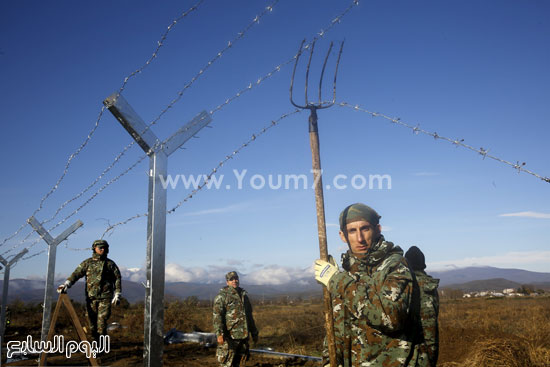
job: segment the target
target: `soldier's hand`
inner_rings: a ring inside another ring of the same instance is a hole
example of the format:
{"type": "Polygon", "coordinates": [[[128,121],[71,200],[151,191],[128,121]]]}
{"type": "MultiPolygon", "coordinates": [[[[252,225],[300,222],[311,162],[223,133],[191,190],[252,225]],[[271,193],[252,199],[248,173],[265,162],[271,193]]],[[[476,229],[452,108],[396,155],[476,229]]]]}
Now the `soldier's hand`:
{"type": "Polygon", "coordinates": [[[67,279],[64,283],[58,286],[57,291],[59,294],[64,293],[66,293],[68,288],[70,287],[70,283],[67,279]]]}
{"type": "Polygon", "coordinates": [[[120,292],[116,292],[113,298],[112,303],[113,304],[119,305],[120,304],[121,294],[120,292]]]}
{"type": "Polygon", "coordinates": [[[218,345],[220,345],[224,343],[224,339],[223,335],[221,335],[217,337],[217,341],[218,345]]]}
{"type": "Polygon", "coordinates": [[[328,284],[333,275],[339,271],[338,266],[323,260],[319,259],[315,261],[314,267],[315,273],[315,278],[318,282],[324,284],[322,285],[328,286],[328,284]]]}

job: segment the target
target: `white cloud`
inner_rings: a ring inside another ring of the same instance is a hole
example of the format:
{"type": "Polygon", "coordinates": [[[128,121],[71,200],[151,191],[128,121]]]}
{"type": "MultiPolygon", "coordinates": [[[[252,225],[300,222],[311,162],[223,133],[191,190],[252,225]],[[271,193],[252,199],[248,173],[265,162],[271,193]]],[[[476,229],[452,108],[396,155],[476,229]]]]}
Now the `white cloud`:
{"type": "Polygon", "coordinates": [[[195,216],[212,214],[216,214],[232,212],[236,211],[241,210],[249,206],[249,204],[247,203],[238,203],[240,204],[236,204],[218,208],[214,208],[202,210],[194,212],[190,212],[183,214],[186,216],[195,216]]]}
{"type": "Polygon", "coordinates": [[[185,268],[178,264],[172,263],[166,264],[165,273],[165,280],[168,282],[195,282],[199,281],[202,282],[205,280],[210,280],[208,272],[205,269],[198,267],[185,268]]]}
{"type": "Polygon", "coordinates": [[[450,267],[459,268],[471,266],[485,266],[508,267],[518,268],[526,265],[541,264],[546,264],[550,263],[550,251],[527,251],[523,252],[510,252],[498,255],[477,257],[470,257],[461,259],[433,262],[427,264],[428,269],[432,271],[437,270],[448,270],[450,267]]]}
{"type": "MultiPolygon", "coordinates": [[[[230,271],[236,270],[239,274],[242,282],[246,284],[273,285],[278,285],[290,282],[295,282],[300,283],[313,278],[313,267],[303,268],[288,267],[276,265],[263,265],[255,264],[248,273],[245,268],[214,265],[210,265],[205,267],[186,267],[173,263],[168,263],[165,269],[165,282],[171,282],[210,283],[222,283],[225,278],[225,274],[230,271]]],[[[123,280],[129,280],[135,282],[142,282],[147,278],[144,269],[138,268],[128,268],[120,267],[123,280]]]]}
{"type": "Polygon", "coordinates": [[[278,285],[293,282],[302,282],[306,279],[309,279],[313,277],[313,271],[312,267],[306,268],[295,268],[276,265],[269,265],[257,270],[255,270],[243,276],[243,280],[250,284],[269,285],[278,285]]]}
{"type": "Polygon", "coordinates": [[[138,268],[127,268],[120,266],[119,269],[120,269],[121,275],[123,280],[127,280],[135,282],[141,282],[145,280],[146,278],[146,274],[144,269],[138,268]]]}
{"type": "Polygon", "coordinates": [[[550,214],[548,213],[544,213],[529,211],[524,211],[526,212],[507,213],[498,215],[501,217],[524,217],[529,218],[546,219],[550,219],[550,214]]]}

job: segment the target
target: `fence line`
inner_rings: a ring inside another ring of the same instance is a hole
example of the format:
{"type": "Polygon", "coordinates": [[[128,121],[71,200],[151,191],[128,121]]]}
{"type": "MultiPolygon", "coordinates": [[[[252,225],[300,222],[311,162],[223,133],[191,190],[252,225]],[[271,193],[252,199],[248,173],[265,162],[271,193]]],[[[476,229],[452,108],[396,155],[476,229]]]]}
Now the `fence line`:
{"type": "MultiPolygon", "coordinates": [[[[259,15],[255,16],[251,23],[249,23],[245,29],[239,32],[237,36],[225,47],[217,53],[215,57],[208,62],[206,66],[201,69],[185,86],[184,89],[178,92],[178,97],[174,100],[150,123],[142,134],[146,132],[150,127],[157,123],[164,114],[180,99],[183,94],[197,79],[201,75],[217,60],[236,42],[244,37],[245,33],[255,24],[259,23],[259,20],[267,13],[272,11],[273,7],[280,0],[276,0],[273,4],[269,6],[259,15]]],[[[104,169],[102,173],[83,190],[72,198],[64,202],[56,211],[53,216],[45,220],[43,224],[48,223],[54,219],[58,215],[60,211],[73,201],[78,199],[98,183],[120,160],[135,143],[135,141],[131,141],[121,152],[119,152],[113,161],[108,167],[104,169]]],[[[140,160],[145,159],[142,156],[140,160]]],[[[120,91],[118,93],[120,96],[120,91]]]]}
{"type": "MultiPolygon", "coordinates": [[[[105,110],[105,106],[102,106],[93,127],[90,131],[85,139],[77,149],[77,150],[70,155],[65,165],[63,172],[54,185],[40,201],[39,207],[33,211],[32,217],[42,210],[45,201],[56,191],[60,184],[67,174],[73,159],[76,158],[87,145],[92,138],[99,125],[101,119],[105,110]]],[[[157,57],[158,53],[169,33],[178,22],[198,7],[204,0],[200,0],[199,2],[184,12],[170,24],[165,32],[157,43],[157,47],[150,58],[145,63],[145,64],[127,76],[124,80],[118,92],[120,94],[125,88],[129,80],[137,74],[140,73],[157,57]]],[[[18,235],[29,223],[25,222],[12,234],[2,240],[0,247],[8,241],[18,235]]]]}
{"type": "MultiPolygon", "coordinates": [[[[297,53],[288,60],[278,65],[274,69],[239,91],[209,112],[211,115],[219,111],[225,106],[279,72],[283,67],[294,61],[297,56],[301,51],[300,49],[297,53]]],[[[89,185],[76,196],[66,202],[55,212],[54,216],[43,222],[44,223],[50,222],[67,205],[71,202],[79,198],[99,181],[105,174],[111,170],[125,153],[136,141],[132,141],[116,156],[114,161],[89,185]]],[[[202,69],[195,76],[182,90],[178,92],[178,96],[148,125],[146,129],[155,124],[181,97],[186,89],[214,62],[227,50],[235,43],[230,41],[226,47],[221,51],[202,69]]],[[[353,0],[351,4],[342,12],[333,19],[327,27],[322,29],[314,36],[310,42],[304,45],[303,49],[308,49],[315,42],[326,35],[335,25],[339,24],[342,20],[353,8],[359,4],[359,0],[353,0]]],[[[108,182],[70,214],[48,230],[51,231],[62,224],[93,200],[100,192],[126,174],[147,156],[142,156],[138,160],[122,173],[108,182]]],[[[273,4],[267,7],[261,14],[256,16],[243,32],[239,32],[235,40],[241,39],[244,35],[254,24],[258,23],[261,17],[272,11],[273,7],[280,0],[276,0],[273,4]]],[[[24,240],[5,253],[10,252],[26,241],[33,232],[30,232],[24,240]]],[[[172,212],[189,199],[190,198],[186,198],[175,207],[172,212]]],[[[26,223],[16,233],[10,237],[12,238],[19,233],[21,229],[25,227],[26,223]]],[[[40,238],[30,245],[32,247],[41,240],[40,238]]],[[[1,247],[9,238],[0,243],[1,247]]],[[[135,219],[142,216],[138,215],[135,219]]]]}
{"type": "Polygon", "coordinates": [[[540,179],[550,184],[550,177],[545,177],[525,168],[526,163],[518,161],[515,163],[505,160],[493,155],[489,154],[489,149],[485,149],[482,147],[478,149],[464,143],[464,139],[453,139],[437,134],[437,132],[431,132],[420,128],[418,124],[414,126],[403,121],[399,118],[390,117],[381,113],[370,111],[357,105],[353,105],[346,102],[340,102],[336,104],[342,107],[350,108],[356,111],[364,112],[374,117],[380,117],[387,120],[392,123],[409,129],[416,135],[420,133],[430,136],[437,140],[438,139],[449,142],[456,146],[459,146],[480,154],[484,159],[489,158],[510,166],[519,172],[517,173],[524,172],[540,179]]]}
{"type": "MultiPolygon", "coordinates": [[[[278,118],[271,121],[271,123],[252,135],[248,140],[241,144],[238,148],[234,150],[223,159],[204,177],[204,181],[194,189],[182,200],[169,210],[168,209],[167,214],[172,214],[186,202],[193,198],[196,194],[206,186],[207,186],[211,178],[222,166],[248,146],[258,138],[275,126],[276,126],[283,120],[302,111],[297,109],[293,111],[283,114],[278,118]]],[[[140,214],[137,214],[124,220],[112,225],[109,225],[101,236],[102,239],[107,234],[119,226],[124,225],[138,218],[147,217],[147,213],[140,214]]]]}

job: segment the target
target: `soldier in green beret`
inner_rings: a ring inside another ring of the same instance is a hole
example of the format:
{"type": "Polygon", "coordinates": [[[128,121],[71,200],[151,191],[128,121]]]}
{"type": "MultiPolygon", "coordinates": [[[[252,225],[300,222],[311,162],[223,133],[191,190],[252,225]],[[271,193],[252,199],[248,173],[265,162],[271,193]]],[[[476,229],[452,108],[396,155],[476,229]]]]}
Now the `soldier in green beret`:
{"type": "MultiPolygon", "coordinates": [[[[424,342],[419,319],[419,289],[405,259],[401,248],[386,240],[381,233],[380,216],[375,210],[366,205],[358,203],[346,207],[340,216],[340,236],[342,241],[348,244],[348,251],[342,255],[342,264],[344,271],[340,271],[336,263],[319,260],[315,261],[315,279],[326,286],[332,296],[335,336],[336,358],[339,366],[352,367],[366,366],[381,367],[396,367],[429,366],[428,357],[420,346],[424,342]]],[[[324,363],[328,363],[328,354],[325,348],[324,363]]]]}
{"type": "Polygon", "coordinates": [[[217,348],[216,355],[221,367],[238,367],[241,362],[247,360],[249,356],[249,339],[251,336],[255,344],[258,338],[258,332],[253,317],[251,304],[246,291],[239,287],[239,279],[238,275],[234,270],[225,275],[227,285],[221,289],[214,301],[213,312],[213,322],[214,330],[217,336],[217,348]]]}
{"type": "Polygon", "coordinates": [[[97,240],[93,242],[92,249],[93,253],[92,257],[85,260],[80,264],[66,281],[57,288],[58,293],[63,293],[81,278],[86,276],[86,285],[85,289],[87,316],[93,340],[99,341],[99,335],[107,335],[107,322],[111,314],[111,304],[119,304],[121,297],[121,275],[116,263],[107,257],[109,250],[109,244],[104,240],[97,240]]]}

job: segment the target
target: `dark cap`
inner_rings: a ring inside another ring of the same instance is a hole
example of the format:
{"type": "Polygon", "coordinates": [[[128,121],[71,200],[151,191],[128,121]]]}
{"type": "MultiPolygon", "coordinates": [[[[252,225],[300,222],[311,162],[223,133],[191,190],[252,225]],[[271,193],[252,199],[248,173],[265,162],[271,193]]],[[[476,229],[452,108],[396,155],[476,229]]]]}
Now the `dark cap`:
{"type": "Polygon", "coordinates": [[[236,271],[232,271],[230,272],[229,272],[225,275],[226,281],[229,281],[231,278],[236,277],[237,279],[239,278],[237,273],[236,271]]]}
{"type": "Polygon", "coordinates": [[[425,261],[425,257],[421,250],[417,247],[413,246],[406,252],[405,256],[412,270],[424,270],[426,267],[425,261]]]}
{"type": "Polygon", "coordinates": [[[107,241],[105,240],[97,240],[93,242],[92,248],[98,247],[102,248],[103,247],[109,247],[109,245],[107,241]]]}
{"type": "Polygon", "coordinates": [[[368,206],[364,204],[360,203],[355,203],[345,208],[340,215],[339,220],[340,228],[343,232],[346,228],[346,225],[353,222],[364,220],[368,222],[372,225],[376,225],[379,224],[379,220],[381,217],[375,210],[368,206]]]}

